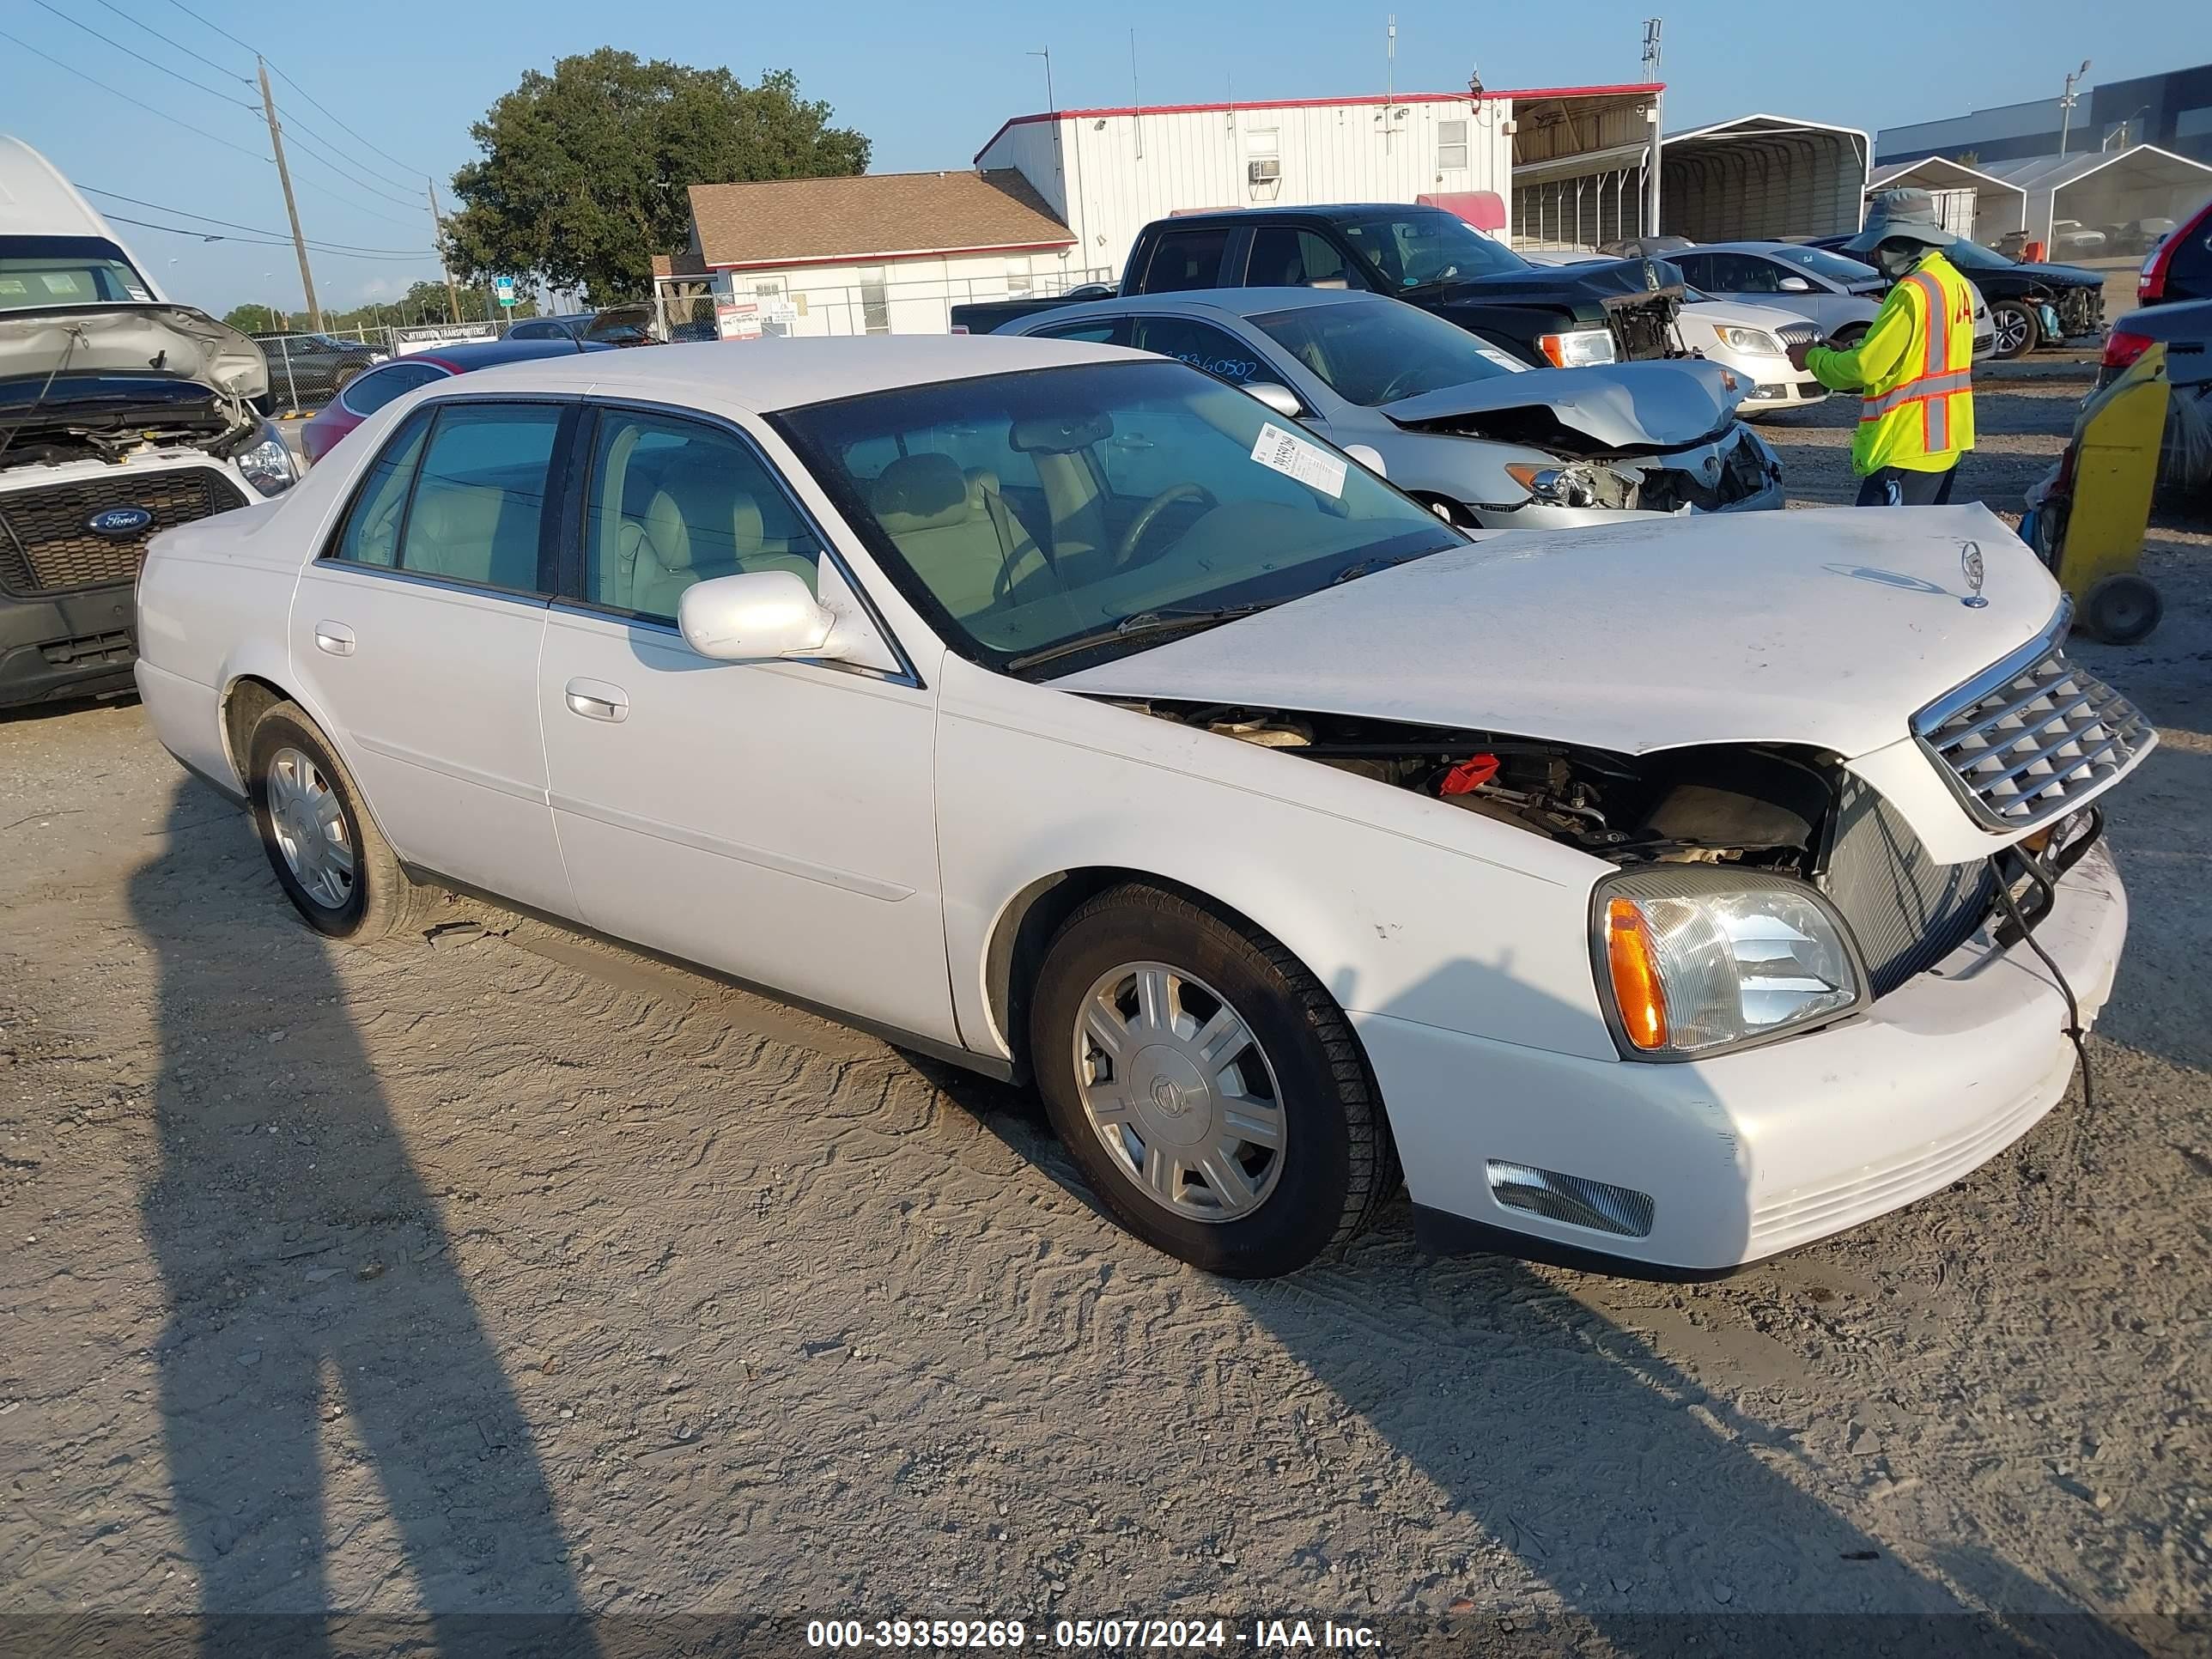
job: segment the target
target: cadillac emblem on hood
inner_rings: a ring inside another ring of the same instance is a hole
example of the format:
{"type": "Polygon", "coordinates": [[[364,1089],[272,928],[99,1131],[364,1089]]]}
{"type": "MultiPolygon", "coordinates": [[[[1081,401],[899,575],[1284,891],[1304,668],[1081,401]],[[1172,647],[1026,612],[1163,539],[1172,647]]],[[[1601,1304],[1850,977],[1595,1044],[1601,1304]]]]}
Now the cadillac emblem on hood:
{"type": "Polygon", "coordinates": [[[152,523],[154,515],[148,508],[136,505],[125,505],[102,509],[93,514],[84,521],[84,528],[94,535],[114,540],[128,539],[142,532],[152,523]]]}

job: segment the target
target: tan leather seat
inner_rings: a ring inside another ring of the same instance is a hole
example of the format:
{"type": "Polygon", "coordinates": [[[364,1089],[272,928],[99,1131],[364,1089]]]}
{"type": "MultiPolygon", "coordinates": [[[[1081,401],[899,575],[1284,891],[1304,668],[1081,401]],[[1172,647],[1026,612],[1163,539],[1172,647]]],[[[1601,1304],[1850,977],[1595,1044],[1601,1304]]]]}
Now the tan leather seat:
{"type": "MultiPolygon", "coordinates": [[[[665,468],[641,515],[623,520],[622,558],[629,573],[628,608],[652,616],[673,617],[684,591],[696,582],[743,572],[781,569],[800,576],[812,590],[817,585],[817,558],[810,537],[786,534],[770,545],[760,500],[740,487],[726,455],[703,453],[678,458],[665,468]]],[[[779,514],[788,513],[778,501],[779,514]]]]}
{"type": "MultiPolygon", "coordinates": [[[[970,617],[991,608],[1005,587],[1009,552],[1002,546],[1000,514],[994,514],[980,469],[974,481],[950,455],[927,452],[902,457],[887,466],[872,488],[871,503],[879,524],[939,601],[957,617],[970,617]]],[[[1031,545],[1024,562],[1032,567],[1042,564],[1031,545]]]]}
{"type": "Polygon", "coordinates": [[[526,590],[537,588],[538,516],[535,497],[526,502],[512,501],[507,492],[495,487],[425,482],[419,487],[407,520],[404,568],[422,574],[526,590]]]}

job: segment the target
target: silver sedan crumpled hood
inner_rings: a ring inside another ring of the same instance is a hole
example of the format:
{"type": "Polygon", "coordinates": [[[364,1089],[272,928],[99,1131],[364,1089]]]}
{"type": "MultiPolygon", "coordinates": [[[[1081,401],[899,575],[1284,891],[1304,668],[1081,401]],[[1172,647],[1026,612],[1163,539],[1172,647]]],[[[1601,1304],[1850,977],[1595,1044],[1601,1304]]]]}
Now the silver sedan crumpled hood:
{"type": "Polygon", "coordinates": [[[1848,760],[1909,737],[1911,716],[2034,637],[2051,622],[2061,596],[2049,572],[1996,517],[1977,505],[1638,520],[1589,529],[1501,532],[1050,682],[1065,691],[1332,714],[1516,735],[1632,754],[1702,744],[1770,743],[1819,747],[1848,760]],[[1986,605],[1969,607],[1962,548],[1971,543],[1984,556],[1986,605]]]}
{"type": "MultiPolygon", "coordinates": [[[[1488,437],[1480,416],[1521,410],[1547,410],[1560,425],[1601,448],[1611,450],[1673,449],[1708,439],[1727,426],[1750,386],[1723,366],[1702,358],[1659,362],[1637,362],[1566,369],[1540,370],[1440,389],[1382,406],[1381,412],[1402,427],[1447,425],[1488,437]]],[[[1518,426],[1494,435],[1526,442],[1527,431],[1518,426]]]]}
{"type": "Polygon", "coordinates": [[[171,304],[118,303],[93,306],[35,308],[0,313],[0,380],[56,374],[153,374],[204,385],[233,398],[252,399],[268,391],[268,369],[263,350],[250,337],[193,307],[171,304]]]}

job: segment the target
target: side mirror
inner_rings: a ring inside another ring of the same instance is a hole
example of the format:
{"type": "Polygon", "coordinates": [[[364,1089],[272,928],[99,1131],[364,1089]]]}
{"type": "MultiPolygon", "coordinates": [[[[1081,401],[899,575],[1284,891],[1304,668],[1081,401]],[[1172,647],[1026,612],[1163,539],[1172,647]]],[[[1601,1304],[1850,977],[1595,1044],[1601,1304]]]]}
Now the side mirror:
{"type": "Polygon", "coordinates": [[[1795,294],[1808,293],[1813,291],[1813,284],[1806,278],[1796,276],[1785,276],[1780,281],[1778,286],[1779,291],[1795,294]]]}
{"type": "Polygon", "coordinates": [[[726,660],[760,660],[824,655],[835,621],[798,575],[786,569],[739,574],[700,581],[684,591],[679,603],[678,624],[686,642],[702,656],[726,660]]]}
{"type": "Polygon", "coordinates": [[[1274,411],[1288,418],[1297,419],[1308,412],[1301,400],[1290,388],[1278,383],[1252,382],[1243,387],[1246,392],[1274,411]]]}
{"type": "Polygon", "coordinates": [[[1361,443],[1345,446],[1343,453],[1379,477],[1388,478],[1387,469],[1383,458],[1379,452],[1369,446],[1361,443]]]}

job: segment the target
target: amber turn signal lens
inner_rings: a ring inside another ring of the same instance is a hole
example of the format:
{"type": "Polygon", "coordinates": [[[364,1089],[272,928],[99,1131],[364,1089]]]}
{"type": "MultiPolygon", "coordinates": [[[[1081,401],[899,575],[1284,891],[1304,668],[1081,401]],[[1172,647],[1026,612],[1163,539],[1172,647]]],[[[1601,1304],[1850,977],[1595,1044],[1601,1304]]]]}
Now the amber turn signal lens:
{"type": "Polygon", "coordinates": [[[1664,1047],[1669,1040],[1664,994],[1658,970],[1656,946],[1640,908],[1627,899],[1613,898],[1607,906],[1607,957],[1615,1001],[1629,1042],[1638,1049],[1651,1050],[1664,1047]]]}

